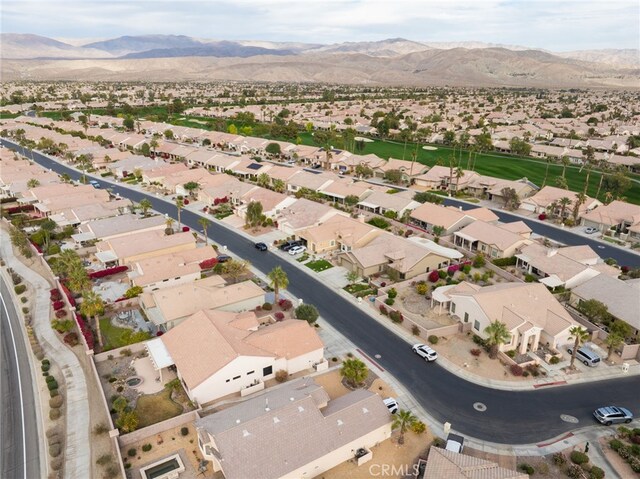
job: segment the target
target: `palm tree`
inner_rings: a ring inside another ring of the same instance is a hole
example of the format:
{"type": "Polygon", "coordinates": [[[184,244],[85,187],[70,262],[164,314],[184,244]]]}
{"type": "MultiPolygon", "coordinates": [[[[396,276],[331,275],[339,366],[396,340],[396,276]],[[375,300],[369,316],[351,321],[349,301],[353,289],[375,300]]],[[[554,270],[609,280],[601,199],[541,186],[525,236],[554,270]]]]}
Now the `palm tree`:
{"type": "Polygon", "coordinates": [[[459,181],[464,175],[464,171],[459,167],[457,167],[455,171],[456,183],[456,194],[458,194],[458,191],[459,181]]]}
{"type": "Polygon", "coordinates": [[[172,218],[168,217],[165,222],[166,227],[165,230],[165,235],[170,235],[174,233],[173,228],[173,223],[176,221],[172,218]]]}
{"type": "Polygon", "coordinates": [[[271,180],[270,179],[269,175],[266,173],[261,173],[257,178],[257,185],[261,187],[266,188],[269,186],[271,180]]]}
{"type": "Polygon", "coordinates": [[[551,160],[548,158],[545,159],[546,165],[545,174],[541,187],[542,188],[545,186],[547,181],[549,168],[551,160]]]}
{"type": "Polygon", "coordinates": [[[178,231],[182,230],[181,229],[181,210],[184,206],[184,201],[182,198],[178,197],[176,200],[175,204],[177,209],[178,225],[178,231]]]}
{"type": "Polygon", "coordinates": [[[284,181],[280,179],[274,179],[273,182],[273,187],[274,191],[281,193],[285,192],[286,186],[286,185],[284,181]]]}
{"type": "Polygon", "coordinates": [[[511,334],[507,328],[506,324],[497,320],[490,323],[483,331],[488,335],[487,342],[490,347],[489,356],[492,358],[496,358],[500,345],[507,343],[511,338],[511,334]]]}
{"type": "Polygon", "coordinates": [[[595,152],[594,147],[588,146],[585,151],[585,165],[587,169],[587,173],[585,181],[585,184],[583,192],[586,194],[588,189],[589,183],[590,174],[593,167],[595,152]]]}
{"type": "Polygon", "coordinates": [[[588,331],[580,326],[575,326],[569,329],[570,336],[569,339],[574,338],[574,343],[572,351],[571,356],[570,368],[574,368],[574,364],[576,355],[580,345],[589,339],[590,335],[588,331]]]}
{"type": "Polygon", "coordinates": [[[574,224],[577,223],[579,214],[580,207],[586,202],[587,198],[587,197],[584,193],[580,192],[575,195],[577,196],[576,197],[575,202],[573,208],[573,216],[574,224]]]}
{"type": "Polygon", "coordinates": [[[138,206],[142,212],[143,213],[143,217],[146,217],[148,212],[152,207],[152,203],[149,199],[145,198],[144,198],[139,202],[138,206]]]}
{"type": "Polygon", "coordinates": [[[566,210],[567,207],[571,204],[571,200],[567,197],[563,197],[559,200],[559,204],[561,208],[560,214],[560,218],[564,220],[564,214],[566,210]]]}
{"type": "Polygon", "coordinates": [[[270,286],[274,289],[274,301],[277,305],[279,299],[279,295],[280,289],[286,289],[289,283],[287,275],[284,271],[280,266],[276,266],[267,275],[270,282],[270,286]]]}
{"type": "Polygon", "coordinates": [[[103,344],[100,328],[99,315],[104,314],[105,305],[100,295],[93,291],[89,290],[83,293],[82,297],[83,299],[80,308],[81,313],[87,317],[93,317],[95,324],[95,328],[99,346],[102,348],[103,344]]]}
{"type": "Polygon", "coordinates": [[[205,244],[208,245],[208,239],[207,230],[208,226],[212,223],[207,219],[208,218],[203,217],[199,218],[198,223],[202,226],[205,239],[205,244]]]}
{"type": "Polygon", "coordinates": [[[364,362],[356,358],[349,358],[344,361],[341,370],[341,374],[351,386],[356,387],[361,385],[365,381],[368,376],[369,372],[364,362]]]}
{"type": "Polygon", "coordinates": [[[394,429],[400,428],[400,435],[398,441],[399,444],[404,444],[404,434],[406,433],[407,429],[411,428],[418,422],[418,418],[410,411],[406,410],[400,410],[396,415],[393,422],[392,427],[394,429]]]}
{"type": "Polygon", "coordinates": [[[568,157],[565,155],[563,156],[562,156],[560,160],[563,166],[562,174],[561,176],[562,178],[566,178],[565,173],[566,175],[566,167],[570,165],[570,161],[568,157]]]}

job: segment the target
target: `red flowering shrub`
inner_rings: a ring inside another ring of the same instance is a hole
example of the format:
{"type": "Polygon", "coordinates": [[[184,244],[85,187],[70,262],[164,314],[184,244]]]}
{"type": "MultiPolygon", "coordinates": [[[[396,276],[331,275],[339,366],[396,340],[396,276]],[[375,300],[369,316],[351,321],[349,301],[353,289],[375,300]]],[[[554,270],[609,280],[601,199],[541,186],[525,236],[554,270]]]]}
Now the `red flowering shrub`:
{"type": "Polygon", "coordinates": [[[623,274],[627,274],[629,272],[630,268],[627,266],[621,266],[621,271],[623,274]]]}
{"type": "Polygon", "coordinates": [[[52,302],[54,301],[58,301],[62,299],[62,296],[60,292],[57,288],[55,288],[50,290],[50,298],[52,302]]]}
{"type": "Polygon", "coordinates": [[[54,301],[53,303],[53,307],[55,311],[61,310],[65,305],[63,301],[54,301]]]}
{"type": "Polygon", "coordinates": [[[284,313],[280,312],[276,312],[274,315],[276,321],[282,321],[284,318],[284,313]]]}
{"type": "Polygon", "coordinates": [[[182,228],[182,232],[186,232],[190,231],[190,228],[186,226],[183,226],[182,228]]]}
{"type": "Polygon", "coordinates": [[[538,217],[538,218],[540,221],[544,221],[547,217],[548,216],[544,213],[541,213],[538,217]]]}
{"type": "Polygon", "coordinates": [[[524,371],[523,368],[518,365],[517,365],[513,364],[515,365],[511,365],[510,369],[512,374],[515,376],[522,376],[524,371]]]}
{"type": "Polygon", "coordinates": [[[285,311],[287,311],[291,309],[293,305],[291,301],[287,299],[283,298],[278,301],[278,304],[281,309],[285,311]]]}
{"type": "Polygon", "coordinates": [[[436,270],[429,272],[428,280],[433,283],[435,283],[440,279],[439,274],[440,273],[436,270]]]}
{"type": "Polygon", "coordinates": [[[66,317],[67,313],[64,309],[60,309],[55,312],[55,316],[57,319],[61,319],[65,317],[66,317]]]}
{"type": "Polygon", "coordinates": [[[455,264],[450,266],[447,268],[447,272],[450,276],[453,272],[453,274],[458,271],[459,271],[461,265],[455,264]]]}
{"type": "Polygon", "coordinates": [[[386,316],[387,316],[388,313],[387,308],[383,305],[379,305],[379,307],[380,313],[386,316]]]}
{"type": "Polygon", "coordinates": [[[189,204],[189,200],[185,198],[183,201],[184,205],[188,205],[189,204]]]}
{"type": "Polygon", "coordinates": [[[60,283],[60,287],[61,287],[69,303],[72,307],[76,307],[76,302],[72,294],[68,288],[64,283],[60,283]]]}
{"type": "Polygon", "coordinates": [[[127,271],[129,266],[117,266],[115,267],[109,268],[102,270],[90,273],[88,275],[90,279],[97,279],[106,277],[112,275],[127,271]]]}
{"type": "Polygon", "coordinates": [[[157,331],[156,333],[156,337],[159,337],[163,335],[165,333],[162,331],[157,331]]]}
{"type": "Polygon", "coordinates": [[[94,349],[95,344],[94,340],[93,333],[85,320],[78,312],[75,315],[76,322],[85,340],[88,349],[94,349]]]}
{"type": "Polygon", "coordinates": [[[40,254],[44,253],[43,252],[41,248],[34,242],[30,240],[29,240],[34,249],[40,254]]]}
{"type": "Polygon", "coordinates": [[[473,356],[477,357],[481,355],[481,350],[477,348],[473,348],[475,349],[471,349],[470,352],[473,356]]]}
{"type": "Polygon", "coordinates": [[[32,204],[26,204],[28,205],[23,205],[7,208],[5,210],[7,214],[11,215],[22,212],[33,211],[35,210],[35,206],[32,204]]]}
{"type": "Polygon", "coordinates": [[[211,269],[216,266],[218,262],[217,258],[210,258],[199,263],[200,270],[204,270],[211,269]]]}

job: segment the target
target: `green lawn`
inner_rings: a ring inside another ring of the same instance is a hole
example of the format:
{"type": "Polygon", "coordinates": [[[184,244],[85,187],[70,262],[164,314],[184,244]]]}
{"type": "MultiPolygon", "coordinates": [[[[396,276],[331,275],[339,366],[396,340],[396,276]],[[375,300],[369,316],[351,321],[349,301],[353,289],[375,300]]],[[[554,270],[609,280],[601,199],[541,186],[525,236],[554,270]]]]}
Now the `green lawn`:
{"type": "Polygon", "coordinates": [[[305,264],[305,266],[309,267],[311,269],[316,272],[319,272],[324,271],[333,267],[329,262],[323,259],[319,259],[321,260],[312,261],[305,264]]]}
{"type": "Polygon", "coordinates": [[[110,318],[103,318],[99,320],[100,322],[100,328],[103,339],[104,345],[103,350],[105,351],[118,348],[127,345],[121,341],[121,335],[128,329],[117,327],[112,325],[110,318]]]}
{"type": "Polygon", "coordinates": [[[135,410],[139,420],[138,429],[154,424],[179,415],[183,412],[183,407],[175,402],[171,399],[171,390],[166,389],[153,395],[145,395],[138,398],[135,410]]]}
{"type": "Polygon", "coordinates": [[[354,283],[356,284],[349,285],[343,288],[347,292],[357,297],[361,297],[369,295],[374,294],[374,290],[366,283],[354,283]]]}

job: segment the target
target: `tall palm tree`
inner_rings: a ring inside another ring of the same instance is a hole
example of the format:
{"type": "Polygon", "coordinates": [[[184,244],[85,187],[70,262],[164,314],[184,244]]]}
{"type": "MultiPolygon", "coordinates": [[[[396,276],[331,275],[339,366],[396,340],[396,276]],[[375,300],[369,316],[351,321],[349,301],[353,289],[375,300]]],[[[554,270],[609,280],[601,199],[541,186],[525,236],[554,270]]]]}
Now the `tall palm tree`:
{"type": "Polygon", "coordinates": [[[418,421],[418,419],[411,411],[405,410],[400,410],[396,415],[393,422],[392,427],[394,429],[400,429],[400,435],[398,441],[399,444],[404,444],[404,435],[408,429],[413,427],[418,421]]]}
{"type": "Polygon", "coordinates": [[[507,343],[511,338],[511,334],[507,328],[506,324],[497,320],[490,323],[483,331],[488,335],[487,342],[490,347],[490,351],[489,354],[491,358],[496,358],[500,345],[507,343]]]}
{"type": "Polygon", "coordinates": [[[211,222],[206,218],[205,217],[201,217],[200,219],[199,217],[198,223],[202,226],[205,239],[205,245],[209,246],[208,245],[208,238],[207,229],[209,225],[210,227],[211,222]]]}
{"type": "Polygon", "coordinates": [[[175,204],[177,209],[178,225],[178,231],[181,231],[182,228],[181,223],[181,211],[184,206],[184,201],[182,198],[178,197],[176,200],[175,204]]]}
{"type": "Polygon", "coordinates": [[[168,217],[165,222],[166,227],[165,230],[165,235],[170,235],[174,233],[173,228],[173,223],[176,221],[172,218],[168,217]]]}
{"type": "Polygon", "coordinates": [[[281,289],[286,289],[289,283],[288,277],[286,273],[280,266],[276,266],[267,275],[270,282],[270,286],[274,289],[274,301],[277,305],[279,298],[279,293],[281,289]]]}
{"type": "Polygon", "coordinates": [[[459,167],[457,167],[455,171],[456,183],[455,182],[456,188],[456,194],[458,194],[459,188],[458,190],[459,185],[459,181],[464,175],[464,170],[463,170],[459,167]]]}
{"type": "Polygon", "coordinates": [[[548,158],[545,159],[546,165],[545,174],[541,187],[542,188],[545,186],[547,181],[549,168],[551,160],[548,158]]]}
{"type": "Polygon", "coordinates": [[[560,206],[561,209],[560,214],[560,218],[564,220],[564,214],[566,210],[567,207],[571,204],[571,200],[567,197],[562,197],[558,202],[560,206]]]}
{"type": "Polygon", "coordinates": [[[95,329],[99,345],[102,349],[103,343],[100,328],[99,315],[104,314],[105,305],[100,295],[93,291],[89,290],[84,292],[82,296],[83,300],[80,306],[81,313],[87,317],[93,317],[95,324],[95,329]]]}
{"type": "Polygon", "coordinates": [[[344,361],[340,372],[342,377],[344,377],[351,386],[356,387],[362,384],[368,376],[369,372],[364,362],[356,358],[349,358],[344,361]]]}
{"type": "Polygon", "coordinates": [[[562,156],[560,160],[563,166],[562,174],[562,178],[566,178],[566,167],[570,165],[570,161],[568,157],[565,155],[563,156],[562,156]]]}
{"type": "Polygon", "coordinates": [[[587,198],[587,197],[584,193],[580,192],[575,195],[577,196],[576,197],[575,202],[573,208],[573,217],[574,223],[577,223],[581,206],[586,202],[587,198]]]}
{"type": "Polygon", "coordinates": [[[151,201],[146,198],[144,198],[139,202],[138,206],[142,212],[144,217],[146,217],[148,212],[152,207],[153,206],[151,201]]]}
{"type": "Polygon", "coordinates": [[[67,273],[67,278],[69,287],[72,291],[77,292],[85,291],[91,287],[91,281],[86,271],[81,263],[79,264],[74,264],[71,268],[67,273]]]}
{"type": "Polygon", "coordinates": [[[583,191],[586,195],[588,188],[590,175],[593,168],[594,159],[595,155],[595,149],[589,145],[584,152],[585,158],[585,164],[587,172],[584,189],[583,191]]]}
{"type": "Polygon", "coordinates": [[[577,352],[581,344],[582,344],[589,339],[590,335],[588,331],[580,326],[575,326],[569,329],[570,337],[569,339],[574,338],[574,343],[572,351],[570,364],[570,368],[574,368],[574,365],[577,352]]]}

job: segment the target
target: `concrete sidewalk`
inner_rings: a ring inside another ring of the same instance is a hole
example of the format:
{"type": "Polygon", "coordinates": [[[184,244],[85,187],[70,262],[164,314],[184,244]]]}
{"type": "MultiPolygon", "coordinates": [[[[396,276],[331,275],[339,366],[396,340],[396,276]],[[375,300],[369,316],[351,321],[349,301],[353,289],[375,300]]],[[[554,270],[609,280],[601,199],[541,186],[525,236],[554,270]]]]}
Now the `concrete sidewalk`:
{"type": "MultiPolygon", "coordinates": [[[[64,376],[65,387],[64,391],[66,431],[64,477],[69,479],[84,478],[90,478],[92,474],[91,461],[91,440],[89,427],[90,423],[87,386],[82,368],[76,356],[60,340],[51,327],[50,321],[49,284],[45,279],[18,260],[13,254],[9,234],[4,229],[0,229],[0,249],[8,267],[10,267],[32,285],[36,299],[33,314],[33,328],[47,357],[60,368],[64,376]]],[[[42,460],[48,463],[49,458],[45,455],[42,460]]]]}

